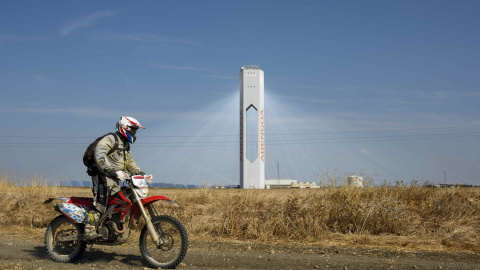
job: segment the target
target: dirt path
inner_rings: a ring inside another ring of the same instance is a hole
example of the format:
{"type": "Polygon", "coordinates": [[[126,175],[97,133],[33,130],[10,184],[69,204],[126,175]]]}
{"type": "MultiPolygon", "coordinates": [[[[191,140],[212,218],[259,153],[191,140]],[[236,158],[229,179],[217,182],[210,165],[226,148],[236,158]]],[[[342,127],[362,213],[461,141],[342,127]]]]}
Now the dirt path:
{"type": "MultiPolygon", "coordinates": [[[[215,243],[193,242],[185,259],[177,269],[480,269],[480,255],[475,254],[430,252],[406,252],[386,251],[375,249],[344,248],[332,247],[307,247],[251,244],[245,243],[215,243]]],[[[88,249],[81,259],[73,264],[61,264],[51,261],[44,249],[42,242],[34,241],[0,240],[0,269],[144,269],[138,247],[122,247],[94,246],[88,249]]]]}

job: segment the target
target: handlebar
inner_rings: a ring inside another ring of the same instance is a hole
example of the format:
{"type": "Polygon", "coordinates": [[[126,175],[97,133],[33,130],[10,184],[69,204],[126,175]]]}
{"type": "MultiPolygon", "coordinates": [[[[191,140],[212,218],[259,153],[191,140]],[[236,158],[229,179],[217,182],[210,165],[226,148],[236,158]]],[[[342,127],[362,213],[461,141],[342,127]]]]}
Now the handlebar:
{"type": "Polygon", "coordinates": [[[133,181],[135,179],[144,179],[147,183],[151,183],[153,178],[153,175],[151,174],[149,175],[130,175],[130,178],[127,180],[133,181]]]}

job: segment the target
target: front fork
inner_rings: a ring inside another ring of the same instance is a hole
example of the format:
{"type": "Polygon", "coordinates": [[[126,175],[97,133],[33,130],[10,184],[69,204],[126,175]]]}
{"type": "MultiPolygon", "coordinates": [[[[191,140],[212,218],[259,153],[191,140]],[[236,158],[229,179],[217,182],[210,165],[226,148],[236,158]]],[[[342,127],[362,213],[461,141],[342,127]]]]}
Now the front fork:
{"type": "MultiPolygon", "coordinates": [[[[134,198],[140,211],[141,211],[142,215],[144,218],[147,228],[152,239],[157,246],[163,244],[163,242],[158,235],[152,223],[150,218],[148,217],[140,198],[134,189],[134,188],[131,182],[128,183],[130,187],[133,192],[134,198]]],[[[148,206],[147,206],[151,216],[153,217],[153,210],[150,205],[148,206]]]]}

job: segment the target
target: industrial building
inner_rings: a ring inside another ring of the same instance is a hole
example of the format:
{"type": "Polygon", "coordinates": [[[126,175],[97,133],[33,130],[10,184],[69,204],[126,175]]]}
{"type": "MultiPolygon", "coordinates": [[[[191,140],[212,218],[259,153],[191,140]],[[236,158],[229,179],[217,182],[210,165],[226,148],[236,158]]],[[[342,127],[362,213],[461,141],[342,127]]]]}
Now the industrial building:
{"type": "Polygon", "coordinates": [[[353,187],[363,187],[363,177],[354,175],[350,175],[352,176],[348,176],[347,179],[348,186],[353,187]]]}
{"type": "Polygon", "coordinates": [[[280,188],[319,188],[315,182],[298,182],[297,180],[287,179],[266,179],[265,182],[265,188],[267,189],[280,188]]]}

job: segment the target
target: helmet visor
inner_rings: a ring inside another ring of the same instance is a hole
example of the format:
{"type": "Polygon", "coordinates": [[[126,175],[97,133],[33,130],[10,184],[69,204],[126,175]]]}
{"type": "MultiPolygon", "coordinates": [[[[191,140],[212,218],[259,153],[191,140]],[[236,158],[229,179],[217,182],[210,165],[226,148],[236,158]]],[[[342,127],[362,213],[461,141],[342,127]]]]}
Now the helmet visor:
{"type": "Polygon", "coordinates": [[[138,129],[139,128],[131,127],[130,126],[129,133],[134,136],[135,136],[138,129]]]}

